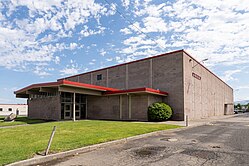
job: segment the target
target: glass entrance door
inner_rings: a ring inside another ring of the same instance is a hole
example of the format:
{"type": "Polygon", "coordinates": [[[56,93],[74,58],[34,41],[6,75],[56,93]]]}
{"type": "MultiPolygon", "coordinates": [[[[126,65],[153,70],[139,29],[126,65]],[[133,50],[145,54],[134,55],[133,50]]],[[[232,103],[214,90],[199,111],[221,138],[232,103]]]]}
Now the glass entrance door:
{"type": "Polygon", "coordinates": [[[80,110],[81,114],[81,117],[79,118],[84,119],[88,118],[86,116],[86,104],[82,104],[80,105],[81,107],[81,112],[80,110]]]}
{"type": "Polygon", "coordinates": [[[80,106],[80,104],[76,104],[75,107],[75,117],[76,119],[80,119],[81,115],[80,106]]]}
{"type": "Polygon", "coordinates": [[[65,104],[64,107],[64,119],[71,119],[72,107],[72,105],[70,104],[65,104]]]}
{"type": "MultiPolygon", "coordinates": [[[[61,92],[61,119],[63,119],[68,120],[73,118],[73,111],[74,97],[73,93],[63,92],[61,92]]],[[[86,95],[76,93],[75,96],[75,119],[85,119],[87,118],[86,101],[86,95]]]]}

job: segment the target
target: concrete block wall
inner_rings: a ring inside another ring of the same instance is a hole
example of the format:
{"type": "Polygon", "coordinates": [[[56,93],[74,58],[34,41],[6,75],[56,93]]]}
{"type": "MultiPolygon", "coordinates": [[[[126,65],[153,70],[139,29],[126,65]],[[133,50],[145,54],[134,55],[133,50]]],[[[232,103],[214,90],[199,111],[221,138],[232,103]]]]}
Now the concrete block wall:
{"type": "Polygon", "coordinates": [[[120,115],[119,104],[119,96],[102,96],[104,97],[96,96],[87,96],[87,118],[90,119],[106,119],[115,120],[119,120],[120,115]]]}
{"type": "MultiPolygon", "coordinates": [[[[184,113],[183,90],[183,52],[178,52],[170,54],[163,56],[159,56],[151,59],[147,59],[139,61],[133,63],[129,63],[99,70],[67,78],[68,80],[80,82],[109,87],[120,89],[129,89],[145,87],[156,89],[160,89],[169,93],[169,95],[164,102],[167,102],[173,108],[174,112],[173,119],[178,120],[184,120],[184,113]],[[102,73],[102,80],[97,80],[97,75],[102,73]]],[[[124,98],[123,102],[126,102],[127,99],[124,98]]],[[[123,116],[126,117],[126,115],[123,116]]]]}
{"type": "Polygon", "coordinates": [[[29,104],[28,111],[28,117],[34,119],[54,120],[60,120],[61,118],[61,111],[60,96],[58,95],[56,96],[47,97],[41,98],[35,98],[31,100],[28,100],[28,106],[29,104]]]}
{"type": "Polygon", "coordinates": [[[146,121],[148,120],[147,116],[148,104],[148,95],[132,95],[131,98],[131,119],[134,120],[146,121]]]}
{"type": "Polygon", "coordinates": [[[88,73],[83,76],[78,76],[78,81],[76,82],[88,83],[86,84],[91,84],[91,73],[88,73]]]}
{"type": "Polygon", "coordinates": [[[124,94],[126,95],[106,96],[102,97],[90,96],[87,97],[87,114],[87,118],[90,119],[100,119],[121,120],[133,120],[146,121],[148,120],[147,115],[148,106],[153,103],[156,102],[160,102],[162,101],[162,97],[148,94],[128,94],[130,95],[124,94]]]}
{"type": "Polygon", "coordinates": [[[166,97],[162,96],[153,95],[149,94],[148,97],[148,107],[152,104],[156,102],[163,102],[166,97]]]}
{"type": "Polygon", "coordinates": [[[127,87],[126,82],[126,77],[127,77],[126,75],[127,65],[121,65],[123,66],[119,66],[112,68],[108,69],[108,81],[106,85],[109,87],[120,89],[125,89],[127,87]]]}
{"type": "Polygon", "coordinates": [[[184,102],[185,115],[189,115],[189,119],[195,119],[206,118],[212,116],[217,116],[225,114],[225,104],[229,104],[227,114],[233,114],[233,106],[230,104],[233,103],[233,92],[232,88],[227,85],[209,71],[202,66],[202,65],[198,63],[193,59],[184,53],[184,59],[183,57],[184,65],[184,98],[185,104],[184,102]],[[201,78],[199,79],[193,76],[192,73],[194,73],[201,78]]]}
{"type": "Polygon", "coordinates": [[[126,89],[129,89],[145,87],[151,88],[149,81],[151,76],[150,75],[150,60],[144,60],[146,61],[141,61],[134,63],[130,63],[128,66],[128,88],[126,89]]]}
{"type": "Polygon", "coordinates": [[[163,56],[152,59],[153,68],[152,79],[152,88],[155,89],[160,89],[160,90],[168,92],[170,94],[165,98],[164,102],[165,102],[171,106],[174,112],[173,117],[174,120],[184,120],[184,113],[183,82],[183,59],[182,52],[178,52],[180,53],[165,55],[167,56],[163,56]]]}
{"type": "MultiPolygon", "coordinates": [[[[77,76],[70,77],[69,80],[78,80],[79,82],[90,83],[98,85],[120,89],[128,89],[145,87],[162,90],[169,93],[168,97],[164,98],[163,101],[170,105],[174,112],[172,120],[184,120],[185,115],[189,115],[189,119],[198,119],[212,116],[223,115],[224,113],[231,114],[233,113],[233,89],[227,85],[205,68],[189,56],[184,51],[178,51],[164,56],[160,56],[125,64],[99,70],[77,76]],[[102,80],[97,81],[97,75],[102,73],[102,80]],[[194,73],[202,78],[200,80],[193,76],[192,73],[194,73]],[[227,104],[227,111],[225,111],[225,104],[227,104]]],[[[123,97],[123,110],[127,109],[127,105],[128,101],[127,97],[123,97]]],[[[127,112],[123,111],[123,118],[127,120],[127,112]]]]}
{"type": "Polygon", "coordinates": [[[120,119],[121,120],[130,120],[129,117],[129,96],[125,94],[126,95],[121,95],[122,101],[121,105],[122,109],[122,114],[121,112],[122,116],[120,119]]]}

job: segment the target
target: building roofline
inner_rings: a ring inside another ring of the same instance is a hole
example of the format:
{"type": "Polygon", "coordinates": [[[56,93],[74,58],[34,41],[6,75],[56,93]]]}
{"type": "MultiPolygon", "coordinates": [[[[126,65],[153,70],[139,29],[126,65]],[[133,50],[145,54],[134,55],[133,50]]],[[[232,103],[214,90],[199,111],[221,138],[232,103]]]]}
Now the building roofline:
{"type": "Polygon", "coordinates": [[[133,63],[142,61],[155,58],[168,55],[171,54],[182,52],[184,53],[192,59],[194,60],[205,69],[221,81],[230,88],[233,89],[233,88],[224,81],[221,79],[215,74],[206,67],[199,62],[199,61],[194,58],[187,52],[183,49],[179,50],[173,51],[170,52],[157,55],[141,59],[125,63],[115,65],[107,67],[100,69],[94,70],[87,72],[79,74],[73,75],[71,76],[58,79],[58,80],[62,80],[70,78],[79,76],[91,73],[96,72],[103,70],[110,69],[116,67],[123,66],[128,64],[132,64],[133,63]]]}
{"type": "Polygon", "coordinates": [[[133,63],[142,61],[155,58],[158,57],[167,55],[177,53],[185,51],[182,49],[180,50],[172,51],[170,52],[157,55],[141,59],[129,62],[124,63],[111,66],[99,69],[94,70],[87,72],[83,73],[70,76],[58,79],[59,80],[67,79],[70,78],[79,76],[91,73],[96,72],[103,70],[110,69],[116,67],[123,66],[128,64],[132,64],[133,63]]]}
{"type": "Polygon", "coordinates": [[[13,94],[22,93],[20,92],[24,91],[34,88],[38,88],[42,86],[47,86],[51,87],[56,86],[59,84],[59,81],[55,82],[42,83],[32,84],[28,86],[23,88],[13,92],[15,93],[13,94]]]}
{"type": "Polygon", "coordinates": [[[144,88],[140,88],[123,90],[111,88],[100,86],[89,84],[82,83],[65,80],[60,80],[56,82],[40,83],[31,85],[14,92],[15,94],[19,94],[26,93],[26,91],[36,88],[49,87],[50,87],[69,86],[88,89],[94,90],[101,91],[103,92],[103,95],[114,95],[132,93],[148,93],[158,95],[166,96],[169,94],[166,92],[158,90],[160,89],[144,88]]]}
{"type": "Polygon", "coordinates": [[[21,93],[34,88],[47,87],[56,87],[65,85],[66,86],[71,86],[83,88],[95,90],[104,91],[118,91],[119,89],[110,88],[106,87],[100,86],[89,84],[82,83],[76,82],[65,80],[60,80],[56,82],[55,82],[42,83],[34,84],[31,85],[21,89],[14,92],[16,94],[21,93]]]}

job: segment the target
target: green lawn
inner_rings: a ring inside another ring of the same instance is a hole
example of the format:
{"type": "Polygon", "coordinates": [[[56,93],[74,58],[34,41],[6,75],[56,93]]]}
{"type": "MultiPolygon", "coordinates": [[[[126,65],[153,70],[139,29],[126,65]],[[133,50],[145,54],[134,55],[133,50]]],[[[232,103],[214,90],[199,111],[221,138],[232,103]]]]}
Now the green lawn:
{"type": "Polygon", "coordinates": [[[50,122],[46,123],[36,124],[25,126],[18,126],[11,128],[0,128],[0,165],[14,162],[20,160],[22,160],[33,157],[36,153],[44,151],[46,148],[53,126],[58,126],[51,147],[52,153],[64,151],[90,145],[123,138],[150,132],[161,130],[172,129],[180,126],[161,124],[141,123],[127,122],[109,121],[87,120],[80,120],[82,121],[71,122],[73,121],[55,122],[50,122]]]}
{"type": "Polygon", "coordinates": [[[5,126],[12,126],[16,125],[29,124],[41,123],[45,121],[42,120],[34,119],[29,119],[26,117],[22,116],[18,116],[15,120],[16,121],[10,122],[4,122],[4,116],[0,116],[0,127],[5,126]]]}

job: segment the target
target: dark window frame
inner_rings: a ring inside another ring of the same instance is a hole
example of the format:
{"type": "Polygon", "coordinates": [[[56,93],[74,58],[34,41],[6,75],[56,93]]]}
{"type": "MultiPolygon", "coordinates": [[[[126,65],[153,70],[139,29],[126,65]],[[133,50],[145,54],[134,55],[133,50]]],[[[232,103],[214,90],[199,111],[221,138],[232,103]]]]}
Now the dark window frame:
{"type": "Polygon", "coordinates": [[[102,80],[102,74],[98,74],[97,77],[98,82],[100,80],[102,80]]]}

